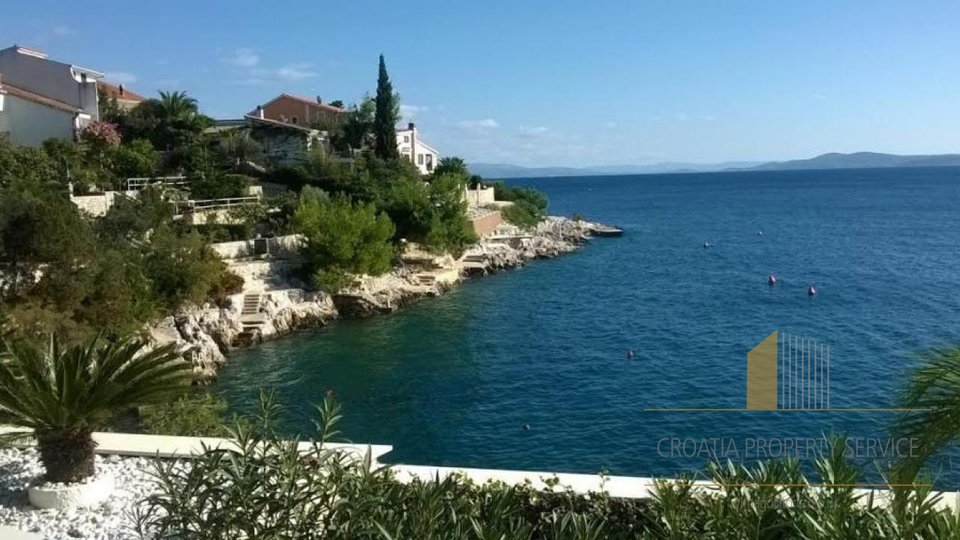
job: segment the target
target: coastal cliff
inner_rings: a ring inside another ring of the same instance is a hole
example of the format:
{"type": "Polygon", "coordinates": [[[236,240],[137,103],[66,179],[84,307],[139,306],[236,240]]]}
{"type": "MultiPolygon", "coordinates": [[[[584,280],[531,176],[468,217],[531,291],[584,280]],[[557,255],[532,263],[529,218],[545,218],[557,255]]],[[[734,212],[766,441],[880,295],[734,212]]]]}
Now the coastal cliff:
{"type": "Polygon", "coordinates": [[[592,222],[549,216],[529,231],[508,226],[471,247],[457,261],[450,257],[433,257],[434,267],[425,269],[411,264],[403,264],[383,276],[360,276],[353,285],[332,296],[322,292],[307,292],[300,288],[276,288],[280,285],[298,284],[295,279],[281,280],[277,276],[289,271],[290,265],[282,260],[275,263],[257,262],[247,268],[248,283],[271,283],[272,290],[248,292],[231,296],[222,306],[208,304],[187,309],[163,319],[147,330],[157,346],[173,342],[177,351],[194,366],[198,379],[213,378],[230,351],[288,334],[298,329],[322,326],[337,318],[362,318],[393,312],[421,298],[439,295],[455,286],[468,275],[483,275],[521,266],[532,260],[554,257],[577,250],[591,238],[592,222]]]}
{"type": "Polygon", "coordinates": [[[241,294],[230,296],[223,307],[209,304],[187,309],[163,319],[148,329],[153,342],[159,346],[174,342],[176,351],[192,364],[198,378],[203,379],[215,376],[219,367],[226,362],[226,356],[231,350],[288,334],[298,329],[322,326],[339,316],[329,295],[321,292],[307,293],[298,288],[262,293],[255,318],[243,313],[244,299],[250,295],[241,294]]]}

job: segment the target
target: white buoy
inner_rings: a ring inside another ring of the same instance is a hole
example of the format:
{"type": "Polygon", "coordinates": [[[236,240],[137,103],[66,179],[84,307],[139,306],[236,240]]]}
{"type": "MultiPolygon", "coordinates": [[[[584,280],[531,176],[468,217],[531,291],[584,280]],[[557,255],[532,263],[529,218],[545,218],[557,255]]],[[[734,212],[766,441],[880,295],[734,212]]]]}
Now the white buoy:
{"type": "Polygon", "coordinates": [[[773,286],[777,285],[777,279],[774,274],[770,274],[768,277],[768,285],[773,286]]]}
{"type": "Polygon", "coordinates": [[[808,288],[807,292],[808,296],[813,296],[817,294],[816,288],[815,285],[810,285],[808,288]]]}

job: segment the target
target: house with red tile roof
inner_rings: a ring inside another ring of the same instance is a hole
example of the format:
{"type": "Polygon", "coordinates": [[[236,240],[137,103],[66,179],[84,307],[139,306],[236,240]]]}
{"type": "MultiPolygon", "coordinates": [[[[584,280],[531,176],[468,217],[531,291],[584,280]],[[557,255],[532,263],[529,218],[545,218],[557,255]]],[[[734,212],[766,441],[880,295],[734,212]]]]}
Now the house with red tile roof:
{"type": "Polygon", "coordinates": [[[97,85],[99,97],[111,100],[115,100],[119,108],[123,110],[127,110],[131,109],[146,99],[145,97],[131,91],[122,84],[114,85],[105,81],[98,81],[97,85]]]}
{"type": "Polygon", "coordinates": [[[257,108],[248,115],[296,125],[311,126],[321,125],[326,126],[334,126],[343,120],[347,111],[342,108],[323,103],[322,99],[318,96],[314,99],[283,93],[257,108]]]}

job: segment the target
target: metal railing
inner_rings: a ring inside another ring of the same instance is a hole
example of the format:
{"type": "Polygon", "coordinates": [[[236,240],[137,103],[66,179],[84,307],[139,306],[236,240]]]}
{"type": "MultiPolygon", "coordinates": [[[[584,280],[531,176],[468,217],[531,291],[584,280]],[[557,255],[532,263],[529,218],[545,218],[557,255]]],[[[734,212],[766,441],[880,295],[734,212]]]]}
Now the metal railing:
{"type": "Polygon", "coordinates": [[[261,197],[253,196],[242,197],[180,201],[175,203],[176,207],[176,213],[200,211],[217,210],[227,209],[251,205],[259,202],[261,197]]]}
{"type": "Polygon", "coordinates": [[[176,186],[182,186],[187,184],[186,176],[178,176],[152,177],[137,177],[127,178],[125,181],[126,191],[139,191],[151,185],[176,186]]]}

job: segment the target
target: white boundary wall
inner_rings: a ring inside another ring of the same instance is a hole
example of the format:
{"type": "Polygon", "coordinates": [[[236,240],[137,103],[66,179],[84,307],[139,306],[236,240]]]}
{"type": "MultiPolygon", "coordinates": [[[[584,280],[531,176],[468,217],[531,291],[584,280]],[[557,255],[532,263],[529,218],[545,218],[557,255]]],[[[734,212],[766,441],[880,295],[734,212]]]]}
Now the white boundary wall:
{"type": "MultiPolygon", "coordinates": [[[[290,257],[298,253],[305,239],[302,235],[294,234],[263,239],[267,244],[268,253],[273,256],[281,258],[290,257]]],[[[215,250],[222,259],[237,259],[252,256],[255,252],[255,239],[238,241],[214,243],[210,247],[215,250]]]]}
{"type": "MultiPolygon", "coordinates": [[[[512,485],[529,482],[532,487],[544,490],[548,488],[547,482],[556,483],[559,489],[569,488],[576,493],[583,494],[605,492],[614,497],[625,498],[646,499],[652,496],[657,479],[649,477],[610,476],[585,474],[427,466],[419,465],[393,464],[389,465],[401,482],[407,482],[417,479],[428,482],[455,474],[468,478],[478,484],[496,481],[512,485]]],[[[185,437],[100,432],[92,434],[99,454],[170,458],[188,458],[196,456],[203,452],[203,448],[228,448],[236,443],[229,439],[210,437],[185,437]]],[[[390,445],[340,444],[332,443],[323,447],[343,451],[361,459],[369,453],[372,466],[385,465],[379,460],[394,448],[390,445]]],[[[864,504],[873,496],[875,504],[883,505],[892,493],[888,490],[878,489],[855,489],[864,504]]],[[[960,492],[937,492],[941,497],[937,507],[960,511],[960,492]]],[[[719,489],[709,481],[696,482],[704,492],[715,492],[719,489]]],[[[307,452],[314,447],[311,442],[300,442],[301,451],[307,452]]],[[[13,428],[0,426],[0,433],[13,432],[13,428]]]]}

